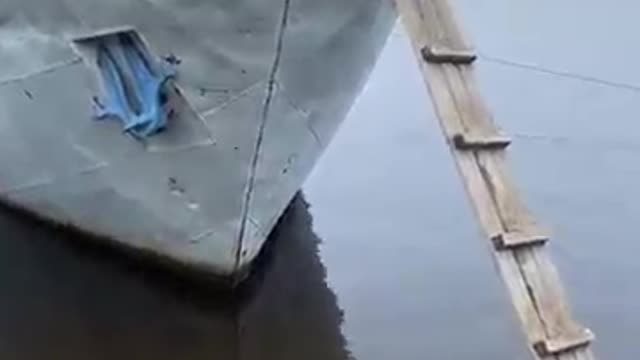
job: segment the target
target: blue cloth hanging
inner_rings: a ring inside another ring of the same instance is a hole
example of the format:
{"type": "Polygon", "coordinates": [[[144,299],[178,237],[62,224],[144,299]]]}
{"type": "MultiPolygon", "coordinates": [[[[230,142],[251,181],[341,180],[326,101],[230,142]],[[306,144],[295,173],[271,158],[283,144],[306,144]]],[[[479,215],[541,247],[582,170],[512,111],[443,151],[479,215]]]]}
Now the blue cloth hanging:
{"type": "Polygon", "coordinates": [[[123,123],[124,130],[138,138],[145,138],[161,131],[166,127],[169,111],[163,107],[167,101],[165,86],[168,80],[174,77],[175,71],[163,70],[163,74],[155,74],[141,50],[128,35],[120,35],[117,42],[105,42],[100,44],[97,49],[97,62],[105,89],[105,94],[104,104],[97,102],[97,119],[117,118],[123,123]]]}

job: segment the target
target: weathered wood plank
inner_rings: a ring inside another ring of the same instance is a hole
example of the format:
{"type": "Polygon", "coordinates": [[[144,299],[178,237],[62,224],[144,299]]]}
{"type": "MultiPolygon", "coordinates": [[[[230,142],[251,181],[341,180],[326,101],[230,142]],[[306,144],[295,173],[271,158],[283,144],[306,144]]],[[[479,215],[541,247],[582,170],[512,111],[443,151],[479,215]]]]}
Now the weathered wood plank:
{"type": "Polygon", "coordinates": [[[470,46],[456,22],[447,0],[395,0],[397,8],[412,39],[413,46],[438,117],[481,226],[488,237],[502,246],[494,249],[493,255],[512,299],[513,304],[530,343],[532,352],[537,359],[571,360],[593,360],[594,356],[588,347],[592,335],[572,320],[557,273],[542,246],[547,239],[539,230],[537,225],[519,197],[517,189],[508,171],[505,150],[508,142],[494,123],[491,114],[481,97],[472,69],[470,46]],[[449,51],[433,58],[425,57],[424,48],[431,49],[441,46],[449,51]],[[457,58],[451,54],[464,54],[457,58]]]}
{"type": "Polygon", "coordinates": [[[405,27],[408,31],[416,36],[411,40],[421,49],[426,46],[433,44],[435,39],[439,36],[437,32],[440,28],[436,26],[425,26],[425,24],[435,24],[437,21],[434,11],[425,7],[426,6],[420,2],[423,0],[403,0],[393,2],[398,13],[402,14],[402,20],[405,27]]]}
{"type": "Polygon", "coordinates": [[[468,40],[460,27],[451,7],[448,0],[421,0],[422,4],[431,5],[431,7],[434,11],[440,28],[443,33],[441,38],[443,41],[441,45],[449,47],[451,49],[459,49],[457,50],[471,49],[470,41],[468,40]]]}
{"type": "Polygon", "coordinates": [[[476,130],[476,134],[485,136],[496,137],[507,137],[504,133],[493,120],[493,117],[482,97],[476,78],[473,72],[473,67],[467,66],[461,66],[459,69],[461,79],[467,92],[467,96],[470,98],[470,114],[474,115],[476,130]]]}
{"type": "Polygon", "coordinates": [[[507,232],[526,234],[538,234],[543,233],[518,195],[518,191],[510,174],[507,168],[505,151],[493,151],[491,152],[477,152],[477,159],[480,170],[484,177],[497,207],[499,215],[507,232]]]}
{"type": "Polygon", "coordinates": [[[527,337],[528,342],[531,343],[545,338],[545,333],[543,325],[534,306],[529,299],[529,289],[521,274],[519,265],[511,252],[495,252],[494,256],[499,272],[507,288],[514,307],[527,337]]]}
{"type": "Polygon", "coordinates": [[[543,341],[534,344],[534,348],[540,356],[553,355],[557,355],[588,346],[594,339],[593,334],[588,329],[584,329],[582,332],[573,334],[569,337],[566,336],[562,338],[550,339],[543,341]]]}
{"type": "Polygon", "coordinates": [[[429,76],[430,80],[427,83],[427,87],[431,96],[434,100],[434,108],[446,137],[448,141],[452,141],[456,134],[462,133],[466,131],[463,124],[454,100],[450,93],[451,86],[446,74],[447,69],[454,67],[451,65],[434,65],[422,63],[422,71],[429,76]]]}
{"type": "Polygon", "coordinates": [[[538,245],[544,245],[548,240],[548,236],[543,234],[536,234],[532,233],[530,234],[509,232],[505,232],[491,238],[492,241],[497,250],[513,250],[520,247],[538,245]]]}
{"type": "Polygon", "coordinates": [[[454,135],[452,139],[455,146],[458,150],[477,150],[490,149],[497,150],[504,149],[511,144],[511,139],[504,136],[483,136],[471,135],[463,133],[459,133],[454,135]]]}
{"type": "MultiPolygon", "coordinates": [[[[479,170],[473,153],[454,153],[457,165],[468,193],[475,199],[474,206],[475,211],[483,228],[488,233],[494,236],[502,233],[502,227],[499,220],[492,200],[479,170]]],[[[454,67],[450,65],[434,66],[423,62],[421,65],[423,72],[429,76],[427,87],[434,101],[434,107],[444,133],[450,138],[462,131],[461,118],[451,92],[451,84],[446,80],[445,71],[454,67]]]]}
{"type": "Polygon", "coordinates": [[[428,45],[423,47],[421,52],[424,60],[428,62],[439,64],[444,63],[459,64],[463,64],[467,65],[473,63],[477,58],[476,54],[470,51],[464,50],[455,50],[435,45],[428,45]]]}
{"type": "MultiPolygon", "coordinates": [[[[453,155],[467,192],[473,200],[473,207],[483,230],[490,238],[502,233],[504,230],[498,218],[494,203],[489,193],[485,182],[480,173],[474,154],[470,152],[464,152],[452,151],[453,155]]],[[[451,94],[451,86],[446,77],[446,71],[456,70],[450,65],[435,66],[425,63],[420,63],[421,69],[428,79],[426,83],[433,100],[434,107],[444,133],[451,134],[459,133],[462,127],[460,114],[458,112],[454,97],[451,94]]],[[[526,301],[528,292],[526,285],[521,276],[520,271],[513,255],[504,253],[505,254],[496,254],[496,263],[503,276],[509,293],[514,300],[514,305],[521,321],[532,335],[537,339],[544,339],[544,330],[531,303],[526,301]]]]}
{"type": "Polygon", "coordinates": [[[417,26],[421,27],[420,38],[417,38],[420,49],[426,47],[439,47],[459,52],[473,52],[469,42],[452,19],[453,13],[451,9],[446,1],[420,0],[401,0],[405,3],[395,2],[398,12],[403,14],[407,14],[407,18],[403,19],[405,26],[417,26]]]}
{"type": "MultiPolygon", "coordinates": [[[[485,148],[504,149],[512,142],[492,121],[491,115],[483,104],[482,98],[474,85],[468,82],[473,78],[469,70],[470,66],[464,66],[449,67],[446,70],[446,75],[452,89],[451,93],[460,113],[464,131],[459,137],[470,139],[478,139],[478,143],[483,143],[482,139],[485,139],[484,143],[491,146],[484,146],[485,148]]],[[[469,149],[469,147],[458,147],[462,149],[469,149]]]]}
{"type": "Polygon", "coordinates": [[[583,346],[591,341],[591,337],[586,333],[585,329],[580,326],[572,319],[562,290],[559,284],[559,279],[554,267],[550,265],[546,254],[541,247],[532,247],[519,250],[515,252],[516,258],[520,266],[524,280],[529,288],[529,296],[543,324],[545,331],[545,338],[533,341],[536,351],[542,354],[555,354],[569,350],[579,346],[583,346]],[[545,262],[544,267],[539,264],[545,262]]]}
{"type": "Polygon", "coordinates": [[[585,347],[584,348],[576,349],[573,353],[575,356],[575,360],[595,360],[595,358],[592,352],[589,348],[585,347]]]}
{"type": "MultiPolygon", "coordinates": [[[[473,200],[472,204],[482,228],[490,238],[502,233],[504,229],[501,224],[493,201],[480,171],[474,153],[466,152],[452,151],[455,160],[467,192],[473,200]]],[[[530,302],[526,301],[528,297],[527,285],[522,278],[518,264],[512,254],[498,253],[496,257],[497,266],[502,274],[510,295],[514,300],[514,305],[521,321],[535,340],[544,339],[544,330],[535,309],[530,302]]],[[[444,79],[444,70],[423,64],[425,73],[429,74],[428,88],[434,99],[434,105],[444,132],[460,127],[460,117],[453,98],[450,94],[451,89],[449,85],[444,79]]]]}

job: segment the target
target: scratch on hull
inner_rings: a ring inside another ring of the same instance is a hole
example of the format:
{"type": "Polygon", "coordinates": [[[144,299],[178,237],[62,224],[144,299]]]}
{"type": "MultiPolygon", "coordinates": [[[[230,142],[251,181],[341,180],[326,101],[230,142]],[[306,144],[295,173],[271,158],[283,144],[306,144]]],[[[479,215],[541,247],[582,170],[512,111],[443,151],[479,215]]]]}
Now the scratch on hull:
{"type": "Polygon", "coordinates": [[[0,87],[9,84],[19,82],[38,76],[56,71],[62,68],[65,68],[81,62],[83,61],[80,57],[76,57],[65,61],[57,62],[21,75],[4,79],[0,79],[0,87]]]}

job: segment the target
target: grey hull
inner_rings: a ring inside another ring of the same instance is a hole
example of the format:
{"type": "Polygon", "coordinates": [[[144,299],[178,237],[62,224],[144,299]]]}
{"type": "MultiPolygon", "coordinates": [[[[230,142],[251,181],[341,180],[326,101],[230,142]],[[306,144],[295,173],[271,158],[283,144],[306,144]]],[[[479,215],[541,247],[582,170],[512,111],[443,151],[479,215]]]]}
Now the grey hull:
{"type": "Polygon", "coordinates": [[[129,248],[140,250],[219,275],[229,275],[251,264],[272,228],[314,165],[359,92],[396,18],[387,0],[236,0],[232,1],[178,0],[8,0],[0,4],[0,199],[53,222],[67,224],[129,248]],[[173,54],[180,60],[175,81],[179,107],[166,131],[141,141],[125,135],[117,121],[93,121],[92,99],[100,90],[99,79],[76,39],[124,28],[133,29],[158,59],[173,54]]]}

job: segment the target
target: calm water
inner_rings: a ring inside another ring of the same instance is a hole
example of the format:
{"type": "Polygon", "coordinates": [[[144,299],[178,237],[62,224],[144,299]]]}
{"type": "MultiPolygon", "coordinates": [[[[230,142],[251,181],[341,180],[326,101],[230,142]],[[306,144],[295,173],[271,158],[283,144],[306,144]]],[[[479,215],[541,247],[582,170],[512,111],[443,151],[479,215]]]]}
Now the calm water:
{"type": "MultiPolygon", "coordinates": [[[[390,39],[369,82],[338,135],[282,221],[260,266],[261,270],[243,294],[223,294],[132,263],[103,250],[74,245],[66,235],[0,211],[0,359],[64,359],[328,359],[528,359],[522,337],[471,212],[435,120],[404,35],[398,30],[390,39]]],[[[635,23],[640,5],[631,0],[601,1],[551,1],[465,0],[457,2],[482,55],[479,67],[482,84],[499,123],[515,138],[512,167],[534,212],[556,234],[550,246],[580,320],[594,329],[598,337],[596,350],[602,359],[636,359],[640,353],[635,335],[640,333],[639,241],[634,238],[640,207],[637,185],[640,180],[640,90],[640,73],[630,66],[640,63],[640,50],[630,39],[640,26],[635,23]],[[579,78],[505,64],[502,60],[583,75],[579,78]],[[605,59],[603,52],[617,55],[605,59]]]]}

